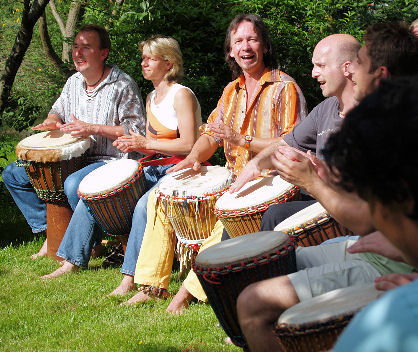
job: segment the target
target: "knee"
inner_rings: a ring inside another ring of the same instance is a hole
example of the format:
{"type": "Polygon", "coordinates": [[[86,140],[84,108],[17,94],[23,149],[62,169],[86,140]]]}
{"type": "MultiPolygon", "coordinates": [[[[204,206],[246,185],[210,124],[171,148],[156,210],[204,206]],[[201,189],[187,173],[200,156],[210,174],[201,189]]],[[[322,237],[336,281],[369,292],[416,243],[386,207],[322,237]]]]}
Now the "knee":
{"type": "Polygon", "coordinates": [[[256,315],[259,311],[260,298],[258,294],[258,287],[257,283],[247,286],[239,295],[237,301],[237,310],[239,321],[243,324],[247,322],[256,315]]]}
{"type": "Polygon", "coordinates": [[[16,179],[16,175],[18,171],[20,171],[21,168],[24,173],[26,172],[23,167],[18,167],[14,162],[9,164],[8,164],[2,172],[2,177],[4,182],[7,183],[13,182],[14,179],[16,179]]]}
{"type": "Polygon", "coordinates": [[[69,175],[64,182],[64,191],[68,198],[77,194],[78,184],[79,186],[79,181],[76,177],[72,177],[72,175],[69,175]]]}

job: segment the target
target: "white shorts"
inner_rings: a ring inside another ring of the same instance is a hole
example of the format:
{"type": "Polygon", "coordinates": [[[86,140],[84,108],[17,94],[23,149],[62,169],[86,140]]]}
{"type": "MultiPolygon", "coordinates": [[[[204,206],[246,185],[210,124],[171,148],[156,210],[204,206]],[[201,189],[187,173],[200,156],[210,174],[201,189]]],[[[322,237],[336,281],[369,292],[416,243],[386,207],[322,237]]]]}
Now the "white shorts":
{"type": "Polygon", "coordinates": [[[295,289],[299,299],[301,301],[317,296],[335,289],[351,286],[358,284],[374,282],[375,277],[380,276],[379,272],[370,264],[362,259],[359,254],[350,254],[345,250],[357,241],[351,240],[346,240],[346,241],[315,246],[307,247],[297,247],[296,254],[297,272],[288,275],[295,289]]]}

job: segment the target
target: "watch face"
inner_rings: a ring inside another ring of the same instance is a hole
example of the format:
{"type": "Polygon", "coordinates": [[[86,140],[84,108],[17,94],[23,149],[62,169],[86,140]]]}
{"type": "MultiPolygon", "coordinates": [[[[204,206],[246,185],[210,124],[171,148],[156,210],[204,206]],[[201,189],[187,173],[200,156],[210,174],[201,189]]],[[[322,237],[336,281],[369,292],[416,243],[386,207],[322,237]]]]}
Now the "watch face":
{"type": "Polygon", "coordinates": [[[251,142],[252,140],[252,136],[247,135],[246,134],[245,139],[247,142],[251,142]]]}

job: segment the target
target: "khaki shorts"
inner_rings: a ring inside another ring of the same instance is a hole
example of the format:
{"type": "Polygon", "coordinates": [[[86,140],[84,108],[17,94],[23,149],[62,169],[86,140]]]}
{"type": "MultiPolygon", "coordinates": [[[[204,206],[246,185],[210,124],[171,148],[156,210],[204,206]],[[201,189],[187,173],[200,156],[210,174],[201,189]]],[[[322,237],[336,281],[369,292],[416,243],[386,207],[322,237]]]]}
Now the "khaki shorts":
{"type": "Polygon", "coordinates": [[[346,240],[346,241],[309,247],[297,247],[296,252],[297,272],[288,275],[295,289],[300,301],[312,298],[335,289],[351,286],[364,283],[370,283],[374,282],[375,277],[380,276],[379,272],[370,264],[362,259],[359,254],[350,254],[345,250],[357,241],[351,240],[346,240]]]}

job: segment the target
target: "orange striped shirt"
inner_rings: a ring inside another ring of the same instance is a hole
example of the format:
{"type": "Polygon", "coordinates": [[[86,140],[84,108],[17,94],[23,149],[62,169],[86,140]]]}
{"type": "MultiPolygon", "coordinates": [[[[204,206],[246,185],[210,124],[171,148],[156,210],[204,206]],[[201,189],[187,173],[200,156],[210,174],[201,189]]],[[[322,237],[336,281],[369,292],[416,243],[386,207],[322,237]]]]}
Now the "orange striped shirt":
{"type": "MultiPolygon", "coordinates": [[[[260,138],[273,138],[283,136],[291,130],[299,120],[303,119],[307,115],[305,99],[299,87],[293,79],[282,71],[276,69],[272,70],[266,68],[257,85],[253,98],[248,107],[245,85],[245,80],[243,75],[227,85],[215,109],[208,118],[208,122],[222,121],[226,125],[243,135],[249,135],[260,138]]],[[[225,141],[223,145],[228,166],[237,176],[251,158],[255,156],[255,153],[225,141]]],[[[213,134],[205,124],[203,134],[213,134]]]]}

